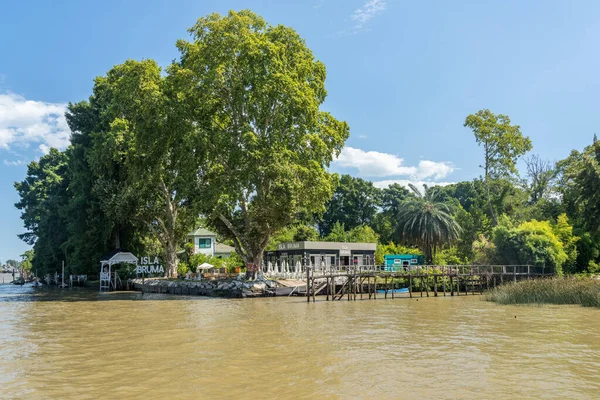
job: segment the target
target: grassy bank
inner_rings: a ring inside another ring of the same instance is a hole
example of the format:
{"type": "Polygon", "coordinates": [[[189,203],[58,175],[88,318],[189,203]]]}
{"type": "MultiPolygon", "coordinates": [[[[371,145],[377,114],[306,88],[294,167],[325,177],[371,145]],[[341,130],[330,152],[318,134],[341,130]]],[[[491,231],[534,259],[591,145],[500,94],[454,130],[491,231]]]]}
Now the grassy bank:
{"type": "Polygon", "coordinates": [[[500,286],[488,292],[486,299],[497,303],[506,305],[511,304],[577,304],[588,307],[600,307],[600,281],[591,278],[573,277],[567,278],[540,279],[521,281],[500,286]]]}

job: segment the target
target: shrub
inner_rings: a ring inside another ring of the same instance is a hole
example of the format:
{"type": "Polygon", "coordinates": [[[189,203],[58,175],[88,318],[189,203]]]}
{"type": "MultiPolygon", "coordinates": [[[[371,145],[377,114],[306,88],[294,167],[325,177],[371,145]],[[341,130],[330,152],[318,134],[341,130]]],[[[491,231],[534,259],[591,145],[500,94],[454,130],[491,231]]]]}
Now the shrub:
{"type": "Polygon", "coordinates": [[[494,229],[494,244],[496,248],[496,258],[498,263],[510,265],[523,264],[542,266],[549,266],[554,267],[557,275],[562,275],[562,265],[568,260],[568,255],[565,253],[563,244],[554,232],[549,222],[533,220],[527,222],[521,223],[518,227],[514,227],[504,219],[502,223],[494,229]]]}

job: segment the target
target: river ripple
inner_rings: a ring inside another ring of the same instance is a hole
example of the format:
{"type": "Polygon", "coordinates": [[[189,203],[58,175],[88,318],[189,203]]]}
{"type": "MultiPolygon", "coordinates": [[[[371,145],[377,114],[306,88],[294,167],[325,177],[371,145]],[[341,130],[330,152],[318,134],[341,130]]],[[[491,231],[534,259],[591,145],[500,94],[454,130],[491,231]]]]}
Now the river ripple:
{"type": "Polygon", "coordinates": [[[244,300],[133,294],[100,294],[91,290],[52,290],[0,285],[0,399],[57,399],[140,398],[324,398],[471,399],[600,399],[600,310],[568,306],[521,307],[499,306],[481,300],[480,296],[340,302],[319,301],[308,304],[301,298],[248,299],[244,300]]]}

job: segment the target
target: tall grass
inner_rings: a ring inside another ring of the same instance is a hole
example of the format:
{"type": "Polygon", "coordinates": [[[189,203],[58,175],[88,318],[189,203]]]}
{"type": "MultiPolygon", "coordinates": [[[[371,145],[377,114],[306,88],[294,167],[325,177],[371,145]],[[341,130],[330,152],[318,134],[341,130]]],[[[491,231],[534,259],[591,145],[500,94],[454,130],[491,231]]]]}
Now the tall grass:
{"type": "Polygon", "coordinates": [[[511,304],[578,304],[587,307],[600,307],[600,281],[587,277],[571,277],[561,278],[557,277],[550,279],[541,279],[527,280],[506,284],[495,288],[489,291],[486,296],[486,300],[506,305],[511,304]]]}

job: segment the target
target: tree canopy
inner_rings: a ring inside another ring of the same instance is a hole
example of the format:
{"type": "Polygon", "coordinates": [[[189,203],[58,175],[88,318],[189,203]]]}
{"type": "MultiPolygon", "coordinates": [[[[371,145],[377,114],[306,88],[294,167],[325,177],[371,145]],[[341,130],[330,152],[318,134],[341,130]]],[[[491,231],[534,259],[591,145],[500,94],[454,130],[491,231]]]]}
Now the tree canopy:
{"type": "Polygon", "coordinates": [[[181,95],[182,101],[188,105],[186,116],[206,130],[210,138],[207,142],[209,161],[205,170],[210,184],[204,190],[206,196],[204,212],[213,226],[222,234],[233,241],[236,250],[247,263],[259,264],[272,235],[292,222],[297,212],[321,213],[333,192],[336,178],[326,170],[329,164],[341,150],[349,134],[349,126],[319,108],[326,98],[325,81],[325,65],[316,60],[304,41],[293,29],[280,25],[272,26],[251,11],[231,12],[226,16],[212,14],[199,20],[190,30],[193,41],[180,40],[177,45],[182,57],[170,67],[169,72],[184,89],[181,95]]]}

